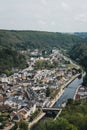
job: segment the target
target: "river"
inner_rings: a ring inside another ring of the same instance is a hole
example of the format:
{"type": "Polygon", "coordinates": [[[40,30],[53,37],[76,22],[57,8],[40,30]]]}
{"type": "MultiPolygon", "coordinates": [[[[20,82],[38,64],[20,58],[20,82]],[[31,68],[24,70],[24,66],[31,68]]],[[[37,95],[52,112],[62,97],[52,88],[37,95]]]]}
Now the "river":
{"type": "MultiPolygon", "coordinates": [[[[67,88],[64,89],[64,93],[62,95],[57,101],[54,105],[53,107],[58,108],[59,106],[60,108],[63,102],[64,100],[64,102],[71,98],[73,98],[75,94],[75,92],[78,86],[82,84],[83,80],[83,78],[85,74],[84,73],[80,79],[78,78],[77,78],[70,83],[67,87],[67,88]]],[[[31,129],[33,130],[37,130],[38,124],[38,123],[31,129]]],[[[46,114],[45,118],[44,116],[43,119],[40,120],[47,120],[49,118],[46,114]]]]}
{"type": "Polygon", "coordinates": [[[82,84],[83,80],[83,79],[84,73],[80,79],[78,78],[77,78],[68,85],[67,88],[64,89],[64,92],[57,102],[55,104],[53,107],[57,107],[55,108],[60,107],[61,107],[62,103],[67,101],[69,99],[74,97],[75,93],[76,90],[79,85],[82,84]]]}

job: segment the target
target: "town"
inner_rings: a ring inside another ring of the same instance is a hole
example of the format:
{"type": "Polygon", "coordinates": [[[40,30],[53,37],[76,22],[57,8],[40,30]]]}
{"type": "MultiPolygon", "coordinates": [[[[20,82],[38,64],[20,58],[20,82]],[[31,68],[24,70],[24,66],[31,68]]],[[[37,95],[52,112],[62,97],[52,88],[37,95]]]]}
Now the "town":
{"type": "MultiPolygon", "coordinates": [[[[38,49],[33,50],[35,51],[28,50],[30,57],[27,59],[28,67],[23,70],[18,70],[17,68],[13,70],[14,72],[11,76],[7,77],[6,74],[1,74],[0,77],[0,115],[3,115],[3,118],[0,117],[0,122],[1,120],[0,126],[3,128],[5,125],[6,127],[12,124],[12,122],[17,122],[23,119],[29,121],[29,122],[33,120],[35,117],[35,115],[39,114],[42,108],[46,107],[50,107],[52,106],[52,102],[56,95],[61,95],[62,93],[62,86],[68,82],[72,77],[79,73],[80,73],[80,69],[79,69],[66,58],[63,55],[61,51],[57,49],[53,49],[51,53],[48,56],[46,51],[45,51],[41,53],[38,49]]],[[[26,52],[22,52],[20,53],[24,53],[26,52]]]]}

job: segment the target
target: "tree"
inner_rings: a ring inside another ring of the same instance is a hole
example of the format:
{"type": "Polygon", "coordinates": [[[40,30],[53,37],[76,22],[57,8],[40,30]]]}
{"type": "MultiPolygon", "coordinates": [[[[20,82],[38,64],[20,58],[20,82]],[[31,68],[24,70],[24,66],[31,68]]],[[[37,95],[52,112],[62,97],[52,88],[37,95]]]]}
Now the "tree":
{"type": "Polygon", "coordinates": [[[44,125],[43,121],[40,121],[40,122],[37,128],[39,130],[46,130],[44,125]]]}
{"type": "Polygon", "coordinates": [[[16,122],[15,125],[9,130],[17,130],[18,126],[18,124],[16,122]]]}
{"type": "Polygon", "coordinates": [[[50,95],[50,89],[51,88],[47,87],[46,92],[46,97],[49,97],[50,95]]]}
{"type": "Polygon", "coordinates": [[[83,79],[83,81],[82,85],[87,87],[87,73],[83,79]]]}
{"type": "Polygon", "coordinates": [[[41,122],[38,128],[38,130],[77,130],[77,128],[73,125],[68,122],[69,121],[63,118],[58,118],[58,119],[54,121],[55,120],[48,120],[44,122],[46,123],[41,122]]]}
{"type": "Polygon", "coordinates": [[[68,99],[67,104],[68,105],[72,105],[73,103],[73,99],[69,98],[71,99],[68,99]]]}
{"type": "Polygon", "coordinates": [[[19,126],[20,130],[28,130],[28,123],[26,121],[22,120],[21,122],[20,120],[19,126]]]}

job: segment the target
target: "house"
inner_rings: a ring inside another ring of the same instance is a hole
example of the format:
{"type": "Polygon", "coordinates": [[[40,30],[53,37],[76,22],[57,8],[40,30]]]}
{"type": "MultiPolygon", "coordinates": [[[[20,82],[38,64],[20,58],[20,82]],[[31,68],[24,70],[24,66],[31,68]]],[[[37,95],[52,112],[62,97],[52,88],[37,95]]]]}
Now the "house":
{"type": "Polygon", "coordinates": [[[18,121],[22,120],[22,116],[17,113],[13,118],[12,120],[16,122],[20,122],[18,121]]]}
{"type": "Polygon", "coordinates": [[[4,95],[0,94],[0,102],[4,101],[3,100],[3,96],[4,95]]]}
{"type": "Polygon", "coordinates": [[[12,119],[13,121],[13,117],[18,113],[14,111],[13,110],[10,114],[11,121],[12,119]]]}
{"type": "Polygon", "coordinates": [[[36,110],[36,104],[35,104],[33,105],[32,105],[31,109],[30,107],[31,114],[35,112],[36,110]]]}
{"type": "Polygon", "coordinates": [[[8,107],[16,108],[17,106],[18,105],[14,102],[10,100],[6,100],[4,103],[4,104],[10,106],[8,107]]]}
{"type": "Polygon", "coordinates": [[[6,82],[7,83],[8,82],[8,78],[7,78],[6,74],[1,74],[0,76],[0,80],[2,83],[6,82]]]}
{"type": "Polygon", "coordinates": [[[27,76],[27,74],[23,73],[21,75],[22,80],[26,80],[27,76]]]}
{"type": "Polygon", "coordinates": [[[18,113],[19,114],[21,115],[23,119],[27,119],[27,118],[30,114],[30,110],[28,110],[24,108],[23,108],[19,110],[18,113]]]}
{"type": "Polygon", "coordinates": [[[2,88],[0,88],[0,94],[2,94],[4,92],[2,88]]]}
{"type": "Polygon", "coordinates": [[[6,112],[12,107],[8,107],[10,106],[4,104],[0,104],[0,111],[2,112],[6,112]]]}

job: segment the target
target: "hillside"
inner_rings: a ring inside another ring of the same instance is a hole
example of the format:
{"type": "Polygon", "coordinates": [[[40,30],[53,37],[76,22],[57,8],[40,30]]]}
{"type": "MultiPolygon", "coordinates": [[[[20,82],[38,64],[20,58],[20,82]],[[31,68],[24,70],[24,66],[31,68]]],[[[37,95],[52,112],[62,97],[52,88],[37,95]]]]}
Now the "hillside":
{"type": "Polygon", "coordinates": [[[87,38],[87,32],[75,32],[74,35],[82,38],[87,38]]]}
{"type": "Polygon", "coordinates": [[[32,31],[14,31],[0,30],[0,45],[1,49],[3,47],[10,47],[18,49],[36,49],[34,48],[43,49],[48,49],[48,50],[52,48],[52,47],[56,47],[65,49],[69,49],[73,44],[83,43],[84,41],[84,40],[80,38],[73,35],[67,34],[56,33],[48,32],[32,31]]]}
{"type": "Polygon", "coordinates": [[[84,81],[83,84],[83,85],[87,87],[87,44],[77,44],[79,45],[74,45],[69,52],[70,58],[71,58],[84,67],[85,71],[86,71],[86,75],[83,81],[84,81]]]}
{"type": "Polygon", "coordinates": [[[74,45],[69,52],[70,57],[74,60],[75,60],[84,67],[85,67],[86,70],[87,64],[87,44],[77,44],[79,45],[74,45]]]}
{"type": "Polygon", "coordinates": [[[5,73],[9,76],[12,72],[12,68],[17,68],[22,69],[26,67],[27,66],[25,57],[16,51],[9,48],[3,48],[5,49],[0,49],[0,74],[5,73]]]}
{"type": "Polygon", "coordinates": [[[26,61],[24,57],[18,53],[18,49],[19,50],[36,49],[37,48],[41,50],[50,50],[54,47],[55,47],[63,49],[68,50],[74,45],[79,45],[79,43],[85,43],[86,41],[85,39],[75,36],[71,34],[65,33],[57,33],[49,32],[33,31],[21,31],[5,30],[0,30],[0,73],[5,72],[9,73],[8,70],[9,72],[12,68],[13,67],[17,67],[22,68],[26,67],[26,61]]]}

